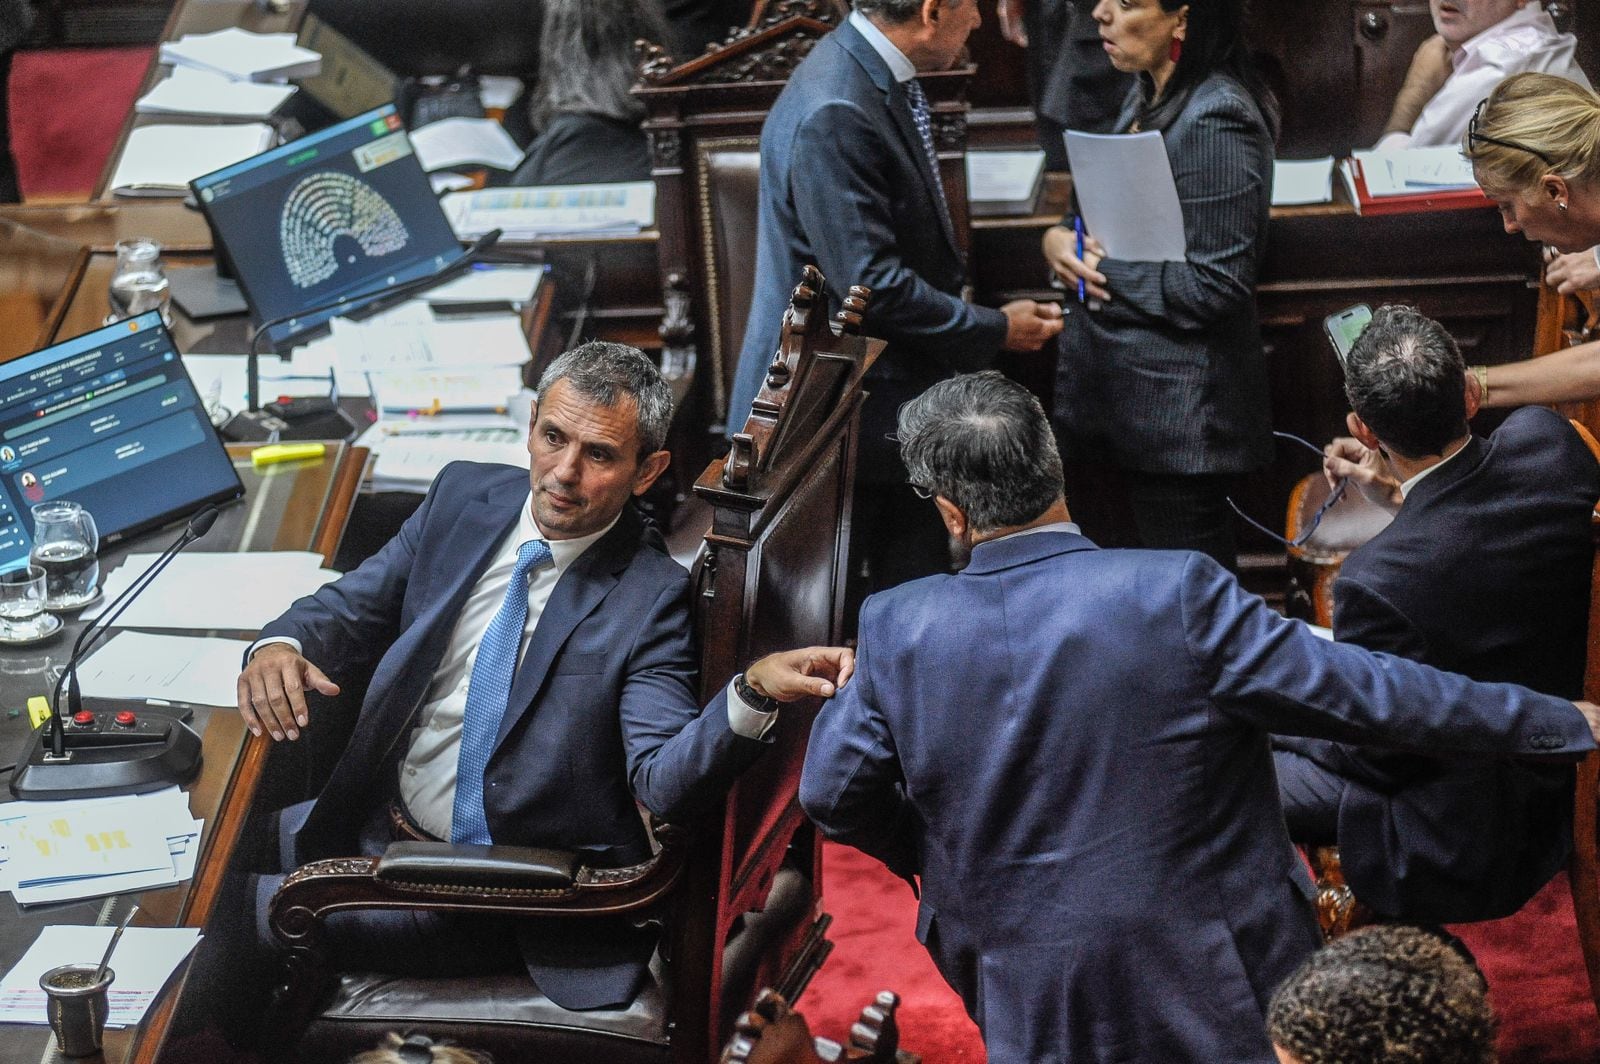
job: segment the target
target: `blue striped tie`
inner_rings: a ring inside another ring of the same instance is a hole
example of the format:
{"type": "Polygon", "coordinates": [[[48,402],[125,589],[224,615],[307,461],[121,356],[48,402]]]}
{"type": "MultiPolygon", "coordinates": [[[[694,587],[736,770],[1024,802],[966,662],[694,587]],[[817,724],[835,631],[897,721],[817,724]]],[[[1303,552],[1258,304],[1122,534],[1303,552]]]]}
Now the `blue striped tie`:
{"type": "Polygon", "coordinates": [[[460,741],[457,778],[452,815],[451,842],[488,845],[491,841],[484,808],[483,794],[485,769],[508,703],[528,611],[528,590],[531,573],[552,558],[549,546],[539,539],[523,542],[501,606],[489,624],[480,643],[469,683],[460,741]]]}
{"type": "Polygon", "coordinates": [[[949,214],[940,172],[939,162],[932,135],[930,106],[920,82],[914,77],[903,83],[916,129],[933,175],[935,189],[940,205],[949,214]]]}

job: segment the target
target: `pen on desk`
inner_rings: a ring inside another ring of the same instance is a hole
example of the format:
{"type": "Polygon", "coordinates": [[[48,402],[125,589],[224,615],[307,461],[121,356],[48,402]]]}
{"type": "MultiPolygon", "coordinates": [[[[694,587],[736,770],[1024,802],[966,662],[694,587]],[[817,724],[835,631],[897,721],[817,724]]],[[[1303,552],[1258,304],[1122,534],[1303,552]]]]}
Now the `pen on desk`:
{"type": "MultiPolygon", "coordinates": [[[[1082,264],[1085,240],[1085,233],[1081,216],[1074,216],[1074,229],[1076,241],[1076,254],[1078,259],[1082,264]]],[[[1080,304],[1085,302],[1086,294],[1085,280],[1080,276],[1077,283],[1077,297],[1080,304]]]]}

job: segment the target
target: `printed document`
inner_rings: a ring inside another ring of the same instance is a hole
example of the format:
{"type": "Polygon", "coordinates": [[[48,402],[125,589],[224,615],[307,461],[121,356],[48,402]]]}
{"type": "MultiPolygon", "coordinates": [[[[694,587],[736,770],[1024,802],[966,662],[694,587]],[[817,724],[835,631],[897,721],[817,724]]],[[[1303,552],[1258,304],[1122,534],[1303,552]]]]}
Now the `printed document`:
{"type": "Polygon", "coordinates": [[[1068,130],[1064,135],[1074,180],[1074,188],[1087,232],[1100,242],[1109,257],[1130,261],[1184,261],[1186,248],[1183,215],[1161,135],[1156,132],[1104,135],[1068,130]]]}
{"type": "MultiPolygon", "coordinates": [[[[108,992],[109,1015],[105,1023],[112,1028],[138,1025],[161,989],[202,938],[198,928],[157,928],[130,926],[126,929],[108,963],[116,976],[108,992]]],[[[45,972],[65,964],[96,964],[109,946],[114,927],[54,925],[43,928],[31,947],[0,982],[0,1023],[47,1024],[46,997],[38,982],[45,972]]]]}

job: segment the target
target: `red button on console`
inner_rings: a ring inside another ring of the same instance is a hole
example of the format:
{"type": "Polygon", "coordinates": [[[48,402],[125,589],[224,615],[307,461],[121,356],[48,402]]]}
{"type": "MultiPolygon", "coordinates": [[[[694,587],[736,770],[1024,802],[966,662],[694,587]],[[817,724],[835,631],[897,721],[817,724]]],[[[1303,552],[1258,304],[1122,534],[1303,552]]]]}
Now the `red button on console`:
{"type": "Polygon", "coordinates": [[[76,725],[83,726],[93,725],[95,722],[95,715],[90,711],[86,710],[82,710],[73,715],[73,721],[76,725]]]}
{"type": "Polygon", "coordinates": [[[118,713],[115,718],[116,725],[126,727],[133,727],[137,722],[137,716],[131,711],[125,710],[118,713]]]}

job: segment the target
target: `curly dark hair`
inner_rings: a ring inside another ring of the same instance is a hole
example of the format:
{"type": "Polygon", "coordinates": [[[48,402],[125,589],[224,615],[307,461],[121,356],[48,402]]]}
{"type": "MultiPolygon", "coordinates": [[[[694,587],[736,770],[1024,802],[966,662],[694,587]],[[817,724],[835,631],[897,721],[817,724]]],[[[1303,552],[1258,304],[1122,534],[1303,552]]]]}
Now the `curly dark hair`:
{"type": "Polygon", "coordinates": [[[1495,1064],[1495,1020],[1485,998],[1483,978],[1463,956],[1436,935],[1410,926],[1380,926],[1363,929],[1341,938],[1313,955],[1276,990],[1268,1009],[1268,1031],[1273,1041],[1302,1064],[1495,1064]]]}

